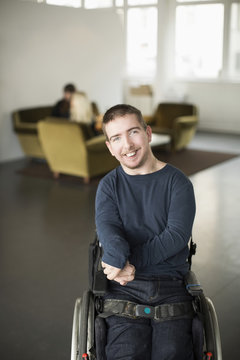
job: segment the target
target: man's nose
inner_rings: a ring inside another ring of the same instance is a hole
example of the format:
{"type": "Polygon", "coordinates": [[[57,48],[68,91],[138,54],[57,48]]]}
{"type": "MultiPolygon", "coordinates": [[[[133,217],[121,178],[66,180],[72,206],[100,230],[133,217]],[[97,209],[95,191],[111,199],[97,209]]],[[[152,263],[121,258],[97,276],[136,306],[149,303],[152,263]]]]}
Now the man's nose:
{"type": "Polygon", "coordinates": [[[124,147],[127,148],[131,148],[132,146],[132,140],[130,136],[126,135],[124,138],[124,147]]]}

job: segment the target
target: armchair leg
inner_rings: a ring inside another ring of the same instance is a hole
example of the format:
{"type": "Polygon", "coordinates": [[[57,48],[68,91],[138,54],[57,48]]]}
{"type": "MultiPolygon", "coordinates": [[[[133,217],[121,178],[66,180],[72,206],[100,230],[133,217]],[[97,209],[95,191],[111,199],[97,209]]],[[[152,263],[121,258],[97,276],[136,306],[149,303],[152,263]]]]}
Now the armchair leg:
{"type": "Polygon", "coordinates": [[[90,177],[87,176],[86,178],[85,176],[83,180],[84,184],[89,184],[90,182],[90,177]]]}
{"type": "Polygon", "coordinates": [[[58,179],[60,175],[59,172],[53,172],[53,175],[54,179],[58,179]]]}

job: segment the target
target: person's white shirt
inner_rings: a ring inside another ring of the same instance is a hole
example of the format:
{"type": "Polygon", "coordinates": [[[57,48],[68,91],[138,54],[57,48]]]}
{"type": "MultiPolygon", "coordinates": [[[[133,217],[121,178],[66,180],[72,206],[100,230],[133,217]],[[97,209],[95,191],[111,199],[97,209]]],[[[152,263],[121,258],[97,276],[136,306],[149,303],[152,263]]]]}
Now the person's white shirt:
{"type": "Polygon", "coordinates": [[[76,92],[72,95],[71,99],[70,110],[70,120],[74,122],[90,124],[92,123],[93,115],[91,104],[88,98],[85,93],[81,92],[76,92]]]}

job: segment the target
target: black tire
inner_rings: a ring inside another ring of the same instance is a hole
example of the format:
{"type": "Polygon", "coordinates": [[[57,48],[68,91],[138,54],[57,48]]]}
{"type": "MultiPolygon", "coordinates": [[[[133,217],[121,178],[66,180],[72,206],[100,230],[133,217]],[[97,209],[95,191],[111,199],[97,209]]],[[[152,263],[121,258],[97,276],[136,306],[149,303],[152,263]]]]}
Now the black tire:
{"type": "Polygon", "coordinates": [[[212,353],[212,357],[211,360],[222,360],[222,354],[221,343],[220,332],[218,323],[217,316],[214,306],[211,300],[203,295],[201,298],[201,302],[204,319],[205,344],[205,353],[210,352],[208,353],[212,353]]]}
{"type": "Polygon", "coordinates": [[[88,329],[88,323],[89,307],[90,295],[90,291],[85,291],[82,298],[81,308],[79,320],[79,347],[80,359],[82,358],[82,354],[87,353],[87,349],[88,329]]]}
{"type": "Polygon", "coordinates": [[[214,342],[214,353],[213,360],[222,360],[222,355],[221,340],[220,333],[217,316],[214,306],[210,298],[206,297],[206,301],[208,306],[209,315],[210,323],[211,321],[212,334],[214,339],[213,344],[214,342]]]}
{"type": "Polygon", "coordinates": [[[89,297],[89,302],[88,317],[88,321],[87,340],[87,351],[90,360],[92,359],[92,354],[91,356],[90,350],[94,347],[95,343],[95,301],[92,292],[90,292],[89,297]]]}
{"type": "Polygon", "coordinates": [[[71,353],[71,360],[79,360],[79,331],[80,315],[81,311],[82,299],[80,298],[78,298],[75,303],[74,310],[73,321],[72,334],[71,353]]]}

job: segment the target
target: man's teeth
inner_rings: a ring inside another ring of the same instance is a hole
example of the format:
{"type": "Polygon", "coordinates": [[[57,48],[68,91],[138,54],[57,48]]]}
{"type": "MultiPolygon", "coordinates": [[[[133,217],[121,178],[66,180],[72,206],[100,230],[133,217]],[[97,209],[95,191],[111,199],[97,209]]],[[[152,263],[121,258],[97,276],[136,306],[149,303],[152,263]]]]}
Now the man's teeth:
{"type": "Polygon", "coordinates": [[[135,152],[130,152],[132,153],[127,153],[126,155],[127,157],[131,157],[135,155],[137,153],[135,152]]]}

